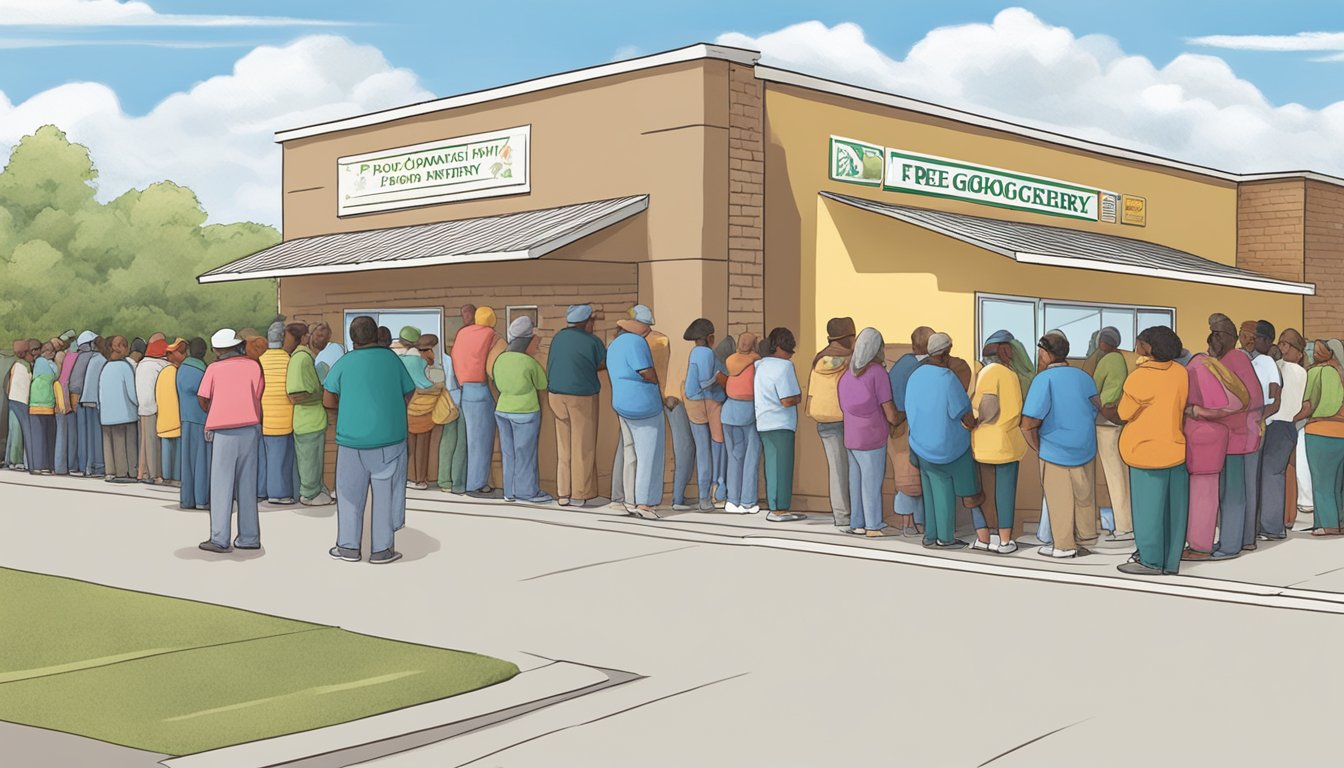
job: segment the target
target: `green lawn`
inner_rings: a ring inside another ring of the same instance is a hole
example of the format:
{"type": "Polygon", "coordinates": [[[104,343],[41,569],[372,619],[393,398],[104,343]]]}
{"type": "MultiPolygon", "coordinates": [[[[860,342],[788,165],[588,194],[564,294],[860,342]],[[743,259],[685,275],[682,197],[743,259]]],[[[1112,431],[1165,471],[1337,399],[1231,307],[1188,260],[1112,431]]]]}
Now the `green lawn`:
{"type": "Polygon", "coordinates": [[[144,594],[54,577],[0,568],[0,719],[82,735],[122,745],[176,756],[326,726],[448,697],[504,681],[519,673],[513,664],[484,656],[369,637],[338,629],[189,601],[144,594]]]}

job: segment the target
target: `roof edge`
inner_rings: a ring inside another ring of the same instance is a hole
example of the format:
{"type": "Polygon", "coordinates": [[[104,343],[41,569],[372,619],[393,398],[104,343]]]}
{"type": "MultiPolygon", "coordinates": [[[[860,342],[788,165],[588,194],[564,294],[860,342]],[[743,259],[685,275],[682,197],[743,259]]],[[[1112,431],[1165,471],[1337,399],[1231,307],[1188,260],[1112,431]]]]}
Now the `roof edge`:
{"type": "Polygon", "coordinates": [[[684,62],[711,59],[723,60],[747,66],[756,66],[761,54],[757,51],[708,43],[697,44],[635,58],[572,70],[505,85],[310,125],[275,132],[275,138],[278,143],[341,131],[371,126],[402,119],[546,90],[582,82],[684,62]]]}

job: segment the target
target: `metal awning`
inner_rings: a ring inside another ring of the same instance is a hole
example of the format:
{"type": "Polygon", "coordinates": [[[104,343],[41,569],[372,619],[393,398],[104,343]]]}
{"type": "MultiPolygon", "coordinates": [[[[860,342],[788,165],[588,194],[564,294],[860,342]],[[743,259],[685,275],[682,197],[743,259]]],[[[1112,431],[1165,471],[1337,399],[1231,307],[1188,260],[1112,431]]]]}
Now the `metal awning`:
{"type": "Polygon", "coordinates": [[[199,275],[198,282],[205,283],[493,261],[535,259],[648,209],[648,195],[633,196],[511,214],[374,230],[314,236],[286,241],[199,275]]]}
{"type": "Polygon", "coordinates": [[[1092,270],[1298,295],[1315,295],[1315,284],[1279,280],[1158,244],[1124,237],[1045,225],[1007,221],[878,202],[829,192],[820,192],[822,197],[911,224],[1011,258],[1020,263],[1092,270]]]}

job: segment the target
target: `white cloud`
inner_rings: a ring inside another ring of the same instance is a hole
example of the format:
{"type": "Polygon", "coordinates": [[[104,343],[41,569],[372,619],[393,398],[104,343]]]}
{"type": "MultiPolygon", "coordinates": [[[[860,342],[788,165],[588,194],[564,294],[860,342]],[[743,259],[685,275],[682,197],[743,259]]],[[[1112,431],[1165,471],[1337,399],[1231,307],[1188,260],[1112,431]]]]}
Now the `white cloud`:
{"type": "Polygon", "coordinates": [[[1344,51],[1344,33],[1334,32],[1303,32],[1291,35],[1214,35],[1189,38],[1188,42],[1195,45],[1229,49],[1259,51],[1344,51]]]}
{"type": "Polygon", "coordinates": [[[99,171],[99,199],[105,200],[166,178],[194,189],[214,223],[247,220],[279,225],[281,197],[281,159],[273,134],[279,130],[430,99],[412,71],[392,67],[378,49],[332,36],[308,36],[282,47],[261,46],[238,59],[231,74],[211,78],[186,91],[171,95],[143,117],[125,114],[113,89],[98,83],[73,83],[51,88],[15,106],[0,92],[0,162],[7,158],[11,145],[43,124],[55,123],[73,140],[89,146],[99,171]]]}
{"type": "Polygon", "coordinates": [[[734,33],[719,36],[718,43],[762,50],[762,63],[865,86],[1116,145],[1239,172],[1305,168],[1344,176],[1344,101],[1313,110],[1297,104],[1272,105],[1252,83],[1237,77],[1225,60],[1210,55],[1182,54],[1160,67],[1144,57],[1125,53],[1115,40],[1102,36],[1078,37],[1064,27],[1051,26],[1022,8],[1001,11],[992,22],[932,29],[899,60],[870,44],[858,25],[805,22],[757,37],[734,33]]]}
{"type": "Polygon", "coordinates": [[[135,0],[124,2],[116,0],[0,0],[0,26],[58,26],[75,27],[98,26],[182,26],[201,27],[342,25],[346,22],[275,17],[157,13],[148,3],[135,0]]]}

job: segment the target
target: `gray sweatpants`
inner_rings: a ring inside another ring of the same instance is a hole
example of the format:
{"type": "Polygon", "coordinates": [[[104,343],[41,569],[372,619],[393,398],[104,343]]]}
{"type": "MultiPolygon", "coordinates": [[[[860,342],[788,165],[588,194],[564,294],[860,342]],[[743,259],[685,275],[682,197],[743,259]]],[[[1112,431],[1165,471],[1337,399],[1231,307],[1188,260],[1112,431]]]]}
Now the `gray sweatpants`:
{"type": "Polygon", "coordinates": [[[828,465],[830,503],[833,511],[834,524],[838,527],[848,527],[850,523],[849,492],[849,457],[844,445],[844,422],[817,423],[817,430],[822,442],[828,465]]]}
{"type": "Polygon", "coordinates": [[[372,555],[393,549],[395,530],[405,523],[405,486],[407,478],[407,453],[405,441],[380,448],[359,449],[338,445],[336,476],[338,526],[337,547],[359,553],[361,546],[365,505],[372,490],[371,533],[372,555]]]}
{"type": "Polygon", "coordinates": [[[238,510],[238,546],[259,546],[260,540],[257,501],[257,463],[261,429],[259,425],[213,431],[211,444],[210,505],[211,541],[218,547],[230,547],[232,515],[235,502],[238,510]]]}

